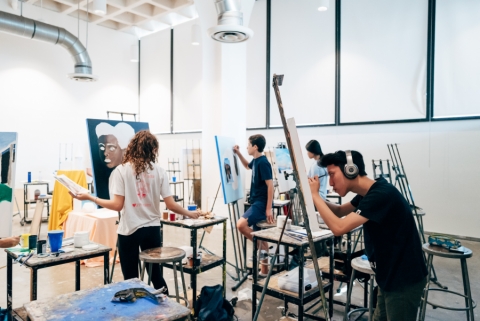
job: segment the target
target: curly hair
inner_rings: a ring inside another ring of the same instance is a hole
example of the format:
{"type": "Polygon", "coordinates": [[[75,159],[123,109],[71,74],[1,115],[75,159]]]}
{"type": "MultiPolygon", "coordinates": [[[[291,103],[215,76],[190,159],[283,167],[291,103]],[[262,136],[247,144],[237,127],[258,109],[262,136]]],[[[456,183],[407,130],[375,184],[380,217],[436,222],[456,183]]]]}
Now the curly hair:
{"type": "Polygon", "coordinates": [[[147,171],[147,169],[153,170],[152,163],[156,163],[158,155],[159,145],[157,138],[147,130],[143,130],[138,132],[137,132],[130,142],[125,152],[124,158],[122,164],[131,163],[134,168],[137,178],[143,172],[147,171]]]}

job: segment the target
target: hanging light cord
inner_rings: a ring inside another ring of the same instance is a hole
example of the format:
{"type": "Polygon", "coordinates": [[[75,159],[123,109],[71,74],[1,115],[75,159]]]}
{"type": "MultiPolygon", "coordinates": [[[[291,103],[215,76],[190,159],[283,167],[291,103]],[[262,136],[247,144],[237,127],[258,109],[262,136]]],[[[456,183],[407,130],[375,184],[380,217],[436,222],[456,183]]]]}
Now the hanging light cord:
{"type": "Polygon", "coordinates": [[[88,51],[88,33],[89,17],[89,0],[87,0],[87,10],[86,27],[86,48],[88,51]]]}

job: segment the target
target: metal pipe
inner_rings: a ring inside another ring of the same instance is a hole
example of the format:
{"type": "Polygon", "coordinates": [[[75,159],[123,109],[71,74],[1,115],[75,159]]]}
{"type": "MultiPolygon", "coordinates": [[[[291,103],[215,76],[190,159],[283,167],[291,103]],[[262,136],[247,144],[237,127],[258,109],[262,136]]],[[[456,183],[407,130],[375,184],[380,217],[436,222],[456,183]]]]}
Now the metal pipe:
{"type": "Polygon", "coordinates": [[[38,40],[61,46],[69,52],[74,61],[74,72],[80,74],[92,75],[92,64],[88,52],[79,39],[63,28],[51,25],[38,21],[1,11],[0,12],[0,31],[26,38],[38,40]]]}
{"type": "Polygon", "coordinates": [[[241,1],[237,0],[214,0],[216,8],[218,15],[218,25],[243,25],[243,14],[241,11],[241,1]]]}

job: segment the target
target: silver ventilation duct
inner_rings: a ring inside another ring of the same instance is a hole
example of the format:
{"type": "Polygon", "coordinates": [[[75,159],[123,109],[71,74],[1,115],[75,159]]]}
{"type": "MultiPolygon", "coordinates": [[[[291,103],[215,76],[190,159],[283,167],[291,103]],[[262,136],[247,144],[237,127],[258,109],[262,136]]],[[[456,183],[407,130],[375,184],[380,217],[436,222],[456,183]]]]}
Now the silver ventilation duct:
{"type": "Polygon", "coordinates": [[[253,30],[243,26],[243,14],[241,11],[241,0],[214,0],[218,16],[218,25],[208,29],[209,34],[214,40],[226,43],[237,43],[246,41],[253,36],[253,30]]]}
{"type": "Polygon", "coordinates": [[[23,17],[0,11],[0,31],[23,37],[60,45],[70,53],[75,63],[75,72],[67,75],[72,79],[78,81],[94,81],[98,78],[92,74],[92,64],[87,51],[79,39],[63,28],[61,28],[23,17]]]}

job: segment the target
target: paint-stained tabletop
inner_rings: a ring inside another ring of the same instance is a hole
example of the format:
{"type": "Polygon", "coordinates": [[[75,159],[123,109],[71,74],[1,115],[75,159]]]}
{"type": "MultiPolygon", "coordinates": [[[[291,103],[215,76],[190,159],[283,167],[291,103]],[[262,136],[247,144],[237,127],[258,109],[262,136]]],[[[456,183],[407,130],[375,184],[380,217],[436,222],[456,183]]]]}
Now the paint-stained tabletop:
{"type": "MultiPolygon", "coordinates": [[[[278,228],[271,228],[258,231],[251,234],[262,240],[273,242],[277,242],[280,237],[282,229],[278,228]]],[[[288,233],[284,233],[281,244],[288,245],[299,246],[308,244],[308,238],[306,237],[300,241],[298,238],[289,237],[288,233]]],[[[315,242],[327,239],[334,237],[332,232],[329,230],[321,230],[318,237],[313,236],[313,241],[315,242]]],[[[292,226],[291,230],[301,230],[302,228],[298,226],[292,226]]]]}
{"type": "Polygon", "coordinates": [[[33,321],[56,320],[74,320],[78,321],[87,320],[114,320],[118,321],[123,320],[183,320],[190,314],[190,310],[176,302],[174,299],[169,298],[165,302],[157,303],[149,298],[140,298],[131,303],[110,302],[116,292],[130,288],[141,287],[153,291],[155,290],[138,279],[131,279],[126,281],[110,284],[102,287],[79,291],[62,295],[52,298],[29,302],[24,305],[29,317],[33,321]]]}
{"type": "Polygon", "coordinates": [[[182,227],[187,228],[200,228],[221,223],[227,220],[227,217],[217,216],[213,217],[215,218],[209,219],[202,219],[204,218],[196,219],[188,219],[173,221],[165,220],[161,219],[161,222],[166,225],[170,225],[182,227]]]}
{"type": "MultiPolygon", "coordinates": [[[[65,253],[61,253],[57,256],[51,255],[44,257],[38,257],[35,253],[25,264],[26,266],[31,267],[42,265],[55,263],[68,260],[72,261],[78,259],[82,260],[91,257],[99,256],[107,252],[111,252],[111,248],[100,244],[94,243],[90,244],[96,244],[100,247],[94,250],[84,250],[81,248],[76,248],[72,246],[67,247],[75,249],[71,252],[65,253]]],[[[5,249],[5,252],[14,259],[18,258],[19,252],[12,251],[8,249],[5,249]]],[[[22,263],[26,258],[21,258],[22,263]]]]}

